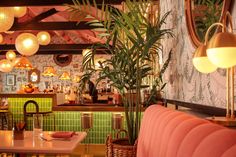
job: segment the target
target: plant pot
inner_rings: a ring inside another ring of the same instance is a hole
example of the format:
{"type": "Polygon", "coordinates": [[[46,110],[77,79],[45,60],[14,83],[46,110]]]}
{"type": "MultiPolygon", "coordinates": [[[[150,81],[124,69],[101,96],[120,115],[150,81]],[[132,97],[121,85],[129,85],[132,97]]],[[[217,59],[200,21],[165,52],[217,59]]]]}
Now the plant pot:
{"type": "Polygon", "coordinates": [[[130,145],[128,139],[129,138],[119,138],[119,134],[122,132],[128,133],[124,130],[120,130],[116,135],[117,138],[116,139],[112,139],[112,137],[110,134],[107,138],[106,143],[107,150],[106,151],[106,157],[136,157],[137,146],[137,142],[136,141],[134,145],[130,145]]]}

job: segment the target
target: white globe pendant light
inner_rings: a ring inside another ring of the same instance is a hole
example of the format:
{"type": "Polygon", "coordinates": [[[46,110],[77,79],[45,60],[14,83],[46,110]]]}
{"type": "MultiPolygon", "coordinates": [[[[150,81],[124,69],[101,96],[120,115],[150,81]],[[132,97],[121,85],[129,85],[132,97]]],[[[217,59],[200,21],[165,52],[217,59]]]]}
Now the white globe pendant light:
{"type": "Polygon", "coordinates": [[[48,45],[50,43],[51,39],[50,34],[49,33],[45,31],[42,31],[38,33],[37,36],[38,41],[40,45],[48,45]]]}
{"type": "Polygon", "coordinates": [[[7,59],[11,61],[13,61],[16,57],[16,55],[14,51],[13,50],[9,50],[8,52],[7,50],[6,57],[7,59]]]}
{"type": "Polygon", "coordinates": [[[19,35],[16,39],[15,43],[16,49],[21,55],[25,56],[29,56],[33,55],[37,52],[39,48],[39,44],[36,36],[30,33],[23,33],[19,35]]]}
{"type": "Polygon", "coordinates": [[[0,60],[0,71],[4,72],[8,72],[12,71],[13,67],[12,63],[10,63],[12,62],[6,59],[2,59],[4,60],[0,60]]]}
{"type": "Polygon", "coordinates": [[[0,32],[4,32],[9,30],[12,26],[14,22],[14,11],[13,13],[12,8],[4,7],[0,7],[0,32]]]}
{"type": "Polygon", "coordinates": [[[13,7],[14,15],[15,17],[20,18],[18,17],[23,17],[26,13],[27,12],[27,8],[25,7],[13,7]]]}

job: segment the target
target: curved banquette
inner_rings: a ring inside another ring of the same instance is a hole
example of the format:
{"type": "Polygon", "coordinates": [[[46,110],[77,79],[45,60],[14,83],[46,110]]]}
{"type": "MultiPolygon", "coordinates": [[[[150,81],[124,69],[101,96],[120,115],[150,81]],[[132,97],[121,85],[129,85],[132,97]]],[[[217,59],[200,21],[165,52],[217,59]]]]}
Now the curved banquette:
{"type": "Polygon", "coordinates": [[[236,157],[236,130],[226,128],[222,126],[215,124],[203,119],[198,118],[192,115],[171,109],[158,105],[152,105],[146,109],[143,118],[141,125],[138,141],[137,152],[137,157],[236,157]]]}

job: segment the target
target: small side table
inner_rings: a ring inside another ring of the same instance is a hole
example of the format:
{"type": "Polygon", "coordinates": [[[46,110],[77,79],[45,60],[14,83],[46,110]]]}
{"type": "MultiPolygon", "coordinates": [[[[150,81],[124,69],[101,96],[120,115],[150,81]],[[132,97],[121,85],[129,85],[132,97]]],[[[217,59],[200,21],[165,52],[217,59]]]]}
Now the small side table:
{"type": "Polygon", "coordinates": [[[206,119],[214,123],[227,127],[236,127],[236,118],[233,119],[224,117],[216,117],[212,116],[214,117],[207,117],[206,119]]]}

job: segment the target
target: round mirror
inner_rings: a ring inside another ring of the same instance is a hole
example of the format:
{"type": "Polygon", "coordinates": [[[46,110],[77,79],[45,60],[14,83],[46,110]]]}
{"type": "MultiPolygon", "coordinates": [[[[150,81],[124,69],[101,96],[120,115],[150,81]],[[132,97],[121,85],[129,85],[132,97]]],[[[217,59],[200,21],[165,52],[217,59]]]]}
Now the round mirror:
{"type": "MultiPolygon", "coordinates": [[[[207,30],[213,23],[220,22],[222,21],[222,18],[228,10],[230,6],[231,0],[185,0],[185,10],[186,14],[187,26],[192,42],[195,47],[197,47],[202,43],[204,43],[204,40],[205,34],[207,30]]],[[[217,27],[211,31],[209,35],[209,40],[213,34],[217,31],[217,27]]]]}
{"type": "Polygon", "coordinates": [[[54,55],[53,58],[54,62],[58,65],[62,67],[69,65],[72,61],[72,55],[70,54],[56,54],[58,55],[54,55]]]}

